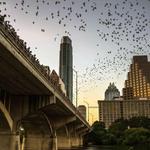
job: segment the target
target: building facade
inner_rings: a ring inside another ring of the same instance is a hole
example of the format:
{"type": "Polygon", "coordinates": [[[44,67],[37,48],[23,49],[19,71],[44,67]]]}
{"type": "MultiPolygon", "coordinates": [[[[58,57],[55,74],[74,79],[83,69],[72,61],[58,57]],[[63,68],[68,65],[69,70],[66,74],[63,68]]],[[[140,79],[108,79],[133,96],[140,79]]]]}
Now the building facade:
{"type": "Polygon", "coordinates": [[[81,114],[84,118],[86,121],[86,106],[85,105],[82,105],[78,106],[78,109],[81,114]]]}
{"type": "Polygon", "coordinates": [[[114,97],[120,97],[120,93],[118,89],[117,88],[114,83],[110,83],[110,84],[105,92],[105,100],[112,100],[116,98],[114,97]]]}
{"type": "Polygon", "coordinates": [[[128,72],[127,79],[125,82],[125,87],[123,89],[123,96],[125,100],[135,99],[139,99],[143,100],[150,99],[150,62],[148,60],[147,56],[135,56],[134,55],[132,64],[130,66],[130,71],[128,72]]]}
{"type": "Polygon", "coordinates": [[[71,102],[73,98],[73,68],[72,70],[73,64],[72,47],[72,43],[70,38],[67,36],[63,36],[61,40],[60,48],[60,52],[59,69],[59,73],[60,77],[62,80],[64,82],[67,94],[68,97],[71,102]]]}
{"type": "Polygon", "coordinates": [[[101,121],[105,123],[106,128],[108,128],[114,121],[122,118],[125,119],[129,119],[129,118],[142,116],[149,117],[150,119],[150,100],[115,100],[109,101],[104,100],[102,101],[98,101],[99,109],[99,121],[101,121]]]}

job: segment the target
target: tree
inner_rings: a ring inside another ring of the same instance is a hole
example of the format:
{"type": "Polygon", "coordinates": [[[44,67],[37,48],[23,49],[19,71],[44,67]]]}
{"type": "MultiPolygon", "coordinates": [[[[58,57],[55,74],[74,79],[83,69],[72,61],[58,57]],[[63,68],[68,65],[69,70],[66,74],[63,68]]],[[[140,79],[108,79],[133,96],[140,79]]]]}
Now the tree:
{"type": "Polygon", "coordinates": [[[113,145],[117,143],[117,139],[116,139],[115,135],[112,134],[108,132],[103,136],[102,143],[104,145],[113,145]]]}
{"type": "Polygon", "coordinates": [[[123,133],[128,127],[128,120],[118,119],[120,120],[117,120],[113,123],[112,124],[109,128],[109,132],[117,136],[118,137],[120,137],[123,133]]]}
{"type": "Polygon", "coordinates": [[[99,144],[97,145],[102,144],[103,138],[104,137],[106,133],[105,124],[102,122],[97,121],[93,123],[91,132],[88,134],[88,142],[90,143],[97,144],[99,144]]]}
{"type": "Polygon", "coordinates": [[[146,117],[142,116],[144,117],[134,117],[130,119],[129,118],[128,125],[132,128],[137,128],[142,127],[148,129],[150,129],[150,119],[146,117]]]}
{"type": "Polygon", "coordinates": [[[88,142],[92,143],[93,144],[99,144],[97,145],[104,144],[108,145],[117,144],[126,144],[130,145],[147,143],[150,142],[150,119],[146,117],[134,117],[128,120],[120,119],[116,121],[110,126],[108,130],[105,129],[105,124],[102,122],[97,121],[93,123],[91,132],[88,135],[88,142]]]}
{"type": "Polygon", "coordinates": [[[123,144],[132,145],[142,144],[149,143],[150,141],[150,131],[148,129],[140,128],[129,128],[131,129],[127,129],[124,134],[123,139],[123,144]]]}
{"type": "Polygon", "coordinates": [[[92,144],[103,145],[109,145],[116,144],[116,138],[113,134],[108,132],[105,128],[105,126],[104,122],[99,122],[97,121],[93,123],[91,132],[88,134],[89,143],[90,141],[92,144]]]}

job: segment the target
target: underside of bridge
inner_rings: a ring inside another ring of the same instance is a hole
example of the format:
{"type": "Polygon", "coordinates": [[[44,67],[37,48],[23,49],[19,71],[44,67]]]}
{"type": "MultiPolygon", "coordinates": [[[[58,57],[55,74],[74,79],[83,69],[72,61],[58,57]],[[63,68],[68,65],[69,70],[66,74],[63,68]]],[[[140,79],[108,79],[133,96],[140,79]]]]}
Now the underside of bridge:
{"type": "Polygon", "coordinates": [[[16,95],[47,95],[51,94],[49,90],[45,87],[43,85],[26,67],[19,62],[19,60],[15,59],[13,55],[8,51],[7,51],[5,47],[0,43],[0,80],[1,78],[0,86],[10,92],[11,94],[16,95]]]}
{"type": "Polygon", "coordinates": [[[54,120],[51,118],[47,120],[47,116],[44,116],[46,115],[42,113],[38,113],[38,115],[36,114],[27,118],[22,119],[19,125],[20,126],[24,129],[24,147],[25,149],[46,150],[53,149],[51,150],[62,149],[66,149],[77,146],[81,146],[82,144],[82,134],[78,134],[76,127],[76,124],[75,119],[73,123],[71,120],[67,122],[62,123],[59,127],[57,123],[61,123],[56,119],[54,120]]]}

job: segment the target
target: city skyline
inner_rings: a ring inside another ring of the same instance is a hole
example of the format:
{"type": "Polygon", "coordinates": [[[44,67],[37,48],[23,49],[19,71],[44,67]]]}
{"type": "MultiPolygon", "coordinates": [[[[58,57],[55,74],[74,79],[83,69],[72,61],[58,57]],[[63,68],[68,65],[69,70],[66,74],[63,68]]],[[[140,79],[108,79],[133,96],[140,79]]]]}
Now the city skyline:
{"type": "Polygon", "coordinates": [[[59,47],[62,35],[69,36],[72,40],[74,63],[75,68],[78,72],[79,86],[79,104],[85,104],[84,101],[86,101],[91,105],[97,105],[97,99],[104,99],[104,92],[110,82],[114,82],[121,93],[124,86],[124,82],[126,78],[129,67],[133,55],[146,55],[150,56],[150,48],[148,43],[150,38],[148,33],[150,33],[150,21],[149,12],[150,2],[146,0],[141,1],[137,0],[132,1],[128,0],[119,0],[115,2],[109,0],[108,2],[95,0],[91,1],[63,1],[56,4],[55,0],[50,2],[47,0],[38,3],[36,1],[22,1],[18,2],[17,0],[3,0],[7,4],[0,3],[0,9],[2,14],[6,14],[7,18],[15,28],[22,39],[26,41],[28,46],[31,46],[31,50],[36,54],[42,64],[49,65],[51,72],[54,68],[58,74],[59,67],[59,47]]]}
{"type": "MultiPolygon", "coordinates": [[[[127,80],[125,80],[125,86],[123,89],[123,96],[119,98],[116,101],[115,99],[111,100],[107,99],[104,101],[98,101],[99,107],[99,121],[101,121],[105,123],[107,129],[113,122],[114,122],[119,119],[129,119],[133,117],[142,117],[144,116],[149,118],[150,116],[150,104],[149,106],[150,98],[150,80],[149,76],[150,72],[150,63],[147,59],[147,56],[133,56],[133,60],[129,70],[127,80]]],[[[110,86],[111,88],[111,83],[110,86]]]]}
{"type": "MultiPolygon", "coordinates": [[[[4,16],[0,16],[0,45],[1,49],[0,54],[1,58],[0,69],[1,67],[0,78],[0,97],[1,131],[0,144],[5,150],[26,149],[26,148],[31,149],[47,150],[51,149],[55,150],[60,149],[66,149],[74,147],[83,146],[84,136],[92,133],[98,133],[93,131],[95,127],[100,129],[105,134],[95,137],[100,137],[110,133],[106,129],[104,123],[97,121],[91,127],[89,124],[84,118],[86,109],[84,106],[80,106],[78,110],[72,104],[64,94],[60,84],[60,78],[54,70],[49,75],[49,67],[41,65],[35,56],[31,54],[30,50],[22,39],[20,39],[11,25],[4,20],[4,16]]],[[[125,109],[126,112],[124,113],[122,103],[128,101],[122,101],[119,104],[121,117],[124,114],[128,117],[138,115],[138,111],[143,116],[136,118],[134,127],[132,122],[122,122],[126,124],[123,132],[126,130],[130,131],[129,127],[135,129],[136,126],[136,132],[140,129],[149,130],[149,120],[148,116],[150,110],[149,99],[146,104],[143,100],[138,100],[138,102],[142,102],[142,107],[134,107],[141,103],[134,105],[136,101],[132,100],[130,109],[125,109]],[[138,129],[137,127],[138,122],[138,129]]],[[[112,122],[113,118],[111,117],[108,121],[112,122]]],[[[119,126],[119,132],[120,130],[120,123],[116,122],[119,126]]],[[[107,117],[113,116],[107,113],[107,117]]],[[[115,113],[117,108],[113,107],[115,113]]],[[[114,144],[118,144],[115,139],[114,144]]],[[[100,110],[105,109],[103,106],[100,110]]],[[[135,120],[135,117],[130,119],[135,120]]],[[[110,103],[113,101],[106,101],[110,103]]],[[[100,102],[106,102],[105,100],[100,102]]],[[[116,103],[120,101],[114,101],[116,103]]],[[[115,134],[111,134],[112,137],[115,134]]],[[[105,125],[109,125],[109,123],[105,125]]],[[[116,112],[115,117],[116,119],[116,112]]],[[[91,143],[90,148],[91,150],[91,143]]]]}

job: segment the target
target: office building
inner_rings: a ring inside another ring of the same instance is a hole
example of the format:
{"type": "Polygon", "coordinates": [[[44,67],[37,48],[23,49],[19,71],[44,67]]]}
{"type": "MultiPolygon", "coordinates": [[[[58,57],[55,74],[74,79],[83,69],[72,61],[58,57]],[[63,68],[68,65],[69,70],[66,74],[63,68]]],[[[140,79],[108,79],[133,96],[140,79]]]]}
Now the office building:
{"type": "Polygon", "coordinates": [[[73,70],[72,66],[73,68],[73,63],[72,48],[72,44],[71,39],[67,36],[63,36],[61,40],[60,48],[60,52],[59,69],[59,75],[63,82],[64,82],[67,94],[68,97],[71,102],[73,98],[73,70]]]}
{"type": "Polygon", "coordinates": [[[147,56],[133,56],[133,61],[131,65],[130,66],[130,71],[128,72],[127,79],[125,82],[125,87],[123,89],[123,96],[125,100],[131,100],[136,99],[143,100],[150,99],[150,62],[148,60],[147,56]]]}
{"type": "Polygon", "coordinates": [[[86,109],[85,105],[82,105],[78,106],[78,109],[81,114],[84,118],[86,121],[86,109]]]}
{"type": "Polygon", "coordinates": [[[113,101],[104,100],[98,101],[99,109],[99,121],[101,121],[105,123],[105,127],[107,128],[115,121],[122,118],[125,119],[129,119],[129,118],[142,116],[149,117],[150,119],[150,99],[148,100],[111,100],[113,101]]]}
{"type": "Polygon", "coordinates": [[[120,93],[118,89],[117,88],[114,83],[110,83],[110,84],[105,92],[105,100],[112,100],[116,98],[116,97],[120,97],[120,93]]]}

